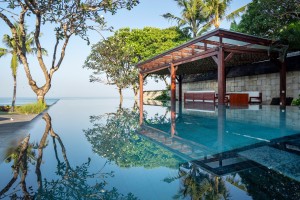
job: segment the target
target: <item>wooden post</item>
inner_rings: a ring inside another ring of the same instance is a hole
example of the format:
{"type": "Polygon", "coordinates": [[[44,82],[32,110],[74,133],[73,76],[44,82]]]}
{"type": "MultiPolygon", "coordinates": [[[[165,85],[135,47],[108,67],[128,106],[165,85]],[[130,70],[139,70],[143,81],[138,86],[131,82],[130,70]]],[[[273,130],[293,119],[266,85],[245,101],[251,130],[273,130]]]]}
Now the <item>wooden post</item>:
{"type": "MultiPolygon", "coordinates": [[[[226,109],[225,105],[218,105],[218,126],[217,124],[218,130],[218,150],[219,152],[223,152],[224,150],[224,140],[225,132],[226,114],[226,109]]],[[[222,153],[219,153],[219,165],[221,168],[222,164],[222,153]]]]}
{"type": "Polygon", "coordinates": [[[175,108],[176,110],[175,106],[172,106],[171,109],[171,136],[172,138],[175,134],[176,130],[176,112],[175,108]]]}
{"type": "Polygon", "coordinates": [[[175,67],[173,63],[171,63],[171,71],[170,69],[171,73],[171,106],[175,105],[173,106],[175,106],[176,102],[176,72],[175,67]]]}
{"type": "Polygon", "coordinates": [[[219,47],[218,58],[218,105],[224,105],[225,103],[226,86],[225,68],[224,57],[224,51],[222,47],[222,46],[219,47]]]}
{"type": "Polygon", "coordinates": [[[139,88],[140,96],[139,101],[140,99],[139,103],[140,119],[140,125],[144,124],[143,123],[143,89],[144,77],[142,73],[139,73],[139,88]]]}
{"type": "Polygon", "coordinates": [[[281,63],[280,61],[280,106],[286,106],[286,62],[284,61],[281,63]]]}
{"type": "Polygon", "coordinates": [[[182,102],[182,78],[183,80],[182,75],[179,75],[178,83],[179,89],[178,93],[179,91],[179,100],[178,98],[179,102],[182,102]]]}

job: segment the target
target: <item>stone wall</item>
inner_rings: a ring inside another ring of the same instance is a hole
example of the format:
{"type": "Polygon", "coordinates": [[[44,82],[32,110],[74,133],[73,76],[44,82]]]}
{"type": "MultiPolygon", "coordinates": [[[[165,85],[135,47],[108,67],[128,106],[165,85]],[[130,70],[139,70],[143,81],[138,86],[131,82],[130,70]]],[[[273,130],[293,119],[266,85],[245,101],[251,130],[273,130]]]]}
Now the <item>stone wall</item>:
{"type": "MultiPolygon", "coordinates": [[[[237,66],[226,68],[226,92],[256,91],[262,92],[262,99],[264,104],[270,104],[272,98],[279,98],[279,71],[278,62],[274,61],[265,61],[241,66],[237,66]]],[[[300,52],[295,52],[290,54],[289,54],[286,60],[287,66],[287,76],[286,80],[287,84],[287,92],[286,90],[287,97],[298,98],[300,91],[300,52]]],[[[190,90],[215,90],[217,93],[217,70],[213,70],[201,74],[191,75],[185,76],[183,80],[183,92],[190,90]]]]}
{"type": "MultiPolygon", "coordinates": [[[[226,80],[226,92],[230,92],[253,91],[258,91],[262,92],[262,99],[264,104],[270,104],[271,100],[275,97],[279,97],[279,73],[272,73],[270,74],[266,74],[247,76],[228,78],[226,80]]],[[[292,71],[287,73],[287,97],[297,98],[300,93],[300,71],[292,71]]],[[[188,83],[184,83],[182,88],[183,92],[190,90],[213,90],[218,91],[217,86],[217,80],[207,80],[205,81],[194,82],[188,83]]],[[[178,90],[177,93],[178,96],[178,90]]]]}

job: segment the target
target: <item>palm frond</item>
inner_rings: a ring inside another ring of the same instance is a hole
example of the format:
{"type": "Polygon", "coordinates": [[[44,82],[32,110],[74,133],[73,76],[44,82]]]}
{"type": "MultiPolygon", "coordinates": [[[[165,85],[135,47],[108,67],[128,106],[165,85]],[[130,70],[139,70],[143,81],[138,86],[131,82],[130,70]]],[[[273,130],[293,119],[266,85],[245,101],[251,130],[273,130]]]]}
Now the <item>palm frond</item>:
{"type": "MultiPolygon", "coordinates": [[[[29,51],[28,52],[28,53],[35,54],[37,54],[37,48],[33,47],[29,49],[31,50],[29,51]]],[[[42,51],[42,55],[48,56],[48,53],[46,49],[42,48],[41,51],[42,51]]]]}
{"type": "Polygon", "coordinates": [[[245,5],[232,12],[226,16],[226,20],[233,20],[237,17],[241,17],[239,16],[244,13],[247,9],[250,3],[249,3],[245,5]]]}
{"type": "Polygon", "coordinates": [[[172,20],[174,20],[178,22],[179,23],[181,21],[183,21],[180,17],[176,17],[176,16],[170,13],[165,13],[167,14],[162,15],[165,19],[172,20]]]}
{"type": "Polygon", "coordinates": [[[9,35],[5,34],[4,36],[3,34],[3,38],[2,41],[5,46],[9,48],[13,48],[13,46],[12,42],[13,38],[12,39],[9,35]]]}
{"type": "Polygon", "coordinates": [[[8,50],[4,48],[0,48],[0,57],[7,55],[9,52],[8,50]]]}

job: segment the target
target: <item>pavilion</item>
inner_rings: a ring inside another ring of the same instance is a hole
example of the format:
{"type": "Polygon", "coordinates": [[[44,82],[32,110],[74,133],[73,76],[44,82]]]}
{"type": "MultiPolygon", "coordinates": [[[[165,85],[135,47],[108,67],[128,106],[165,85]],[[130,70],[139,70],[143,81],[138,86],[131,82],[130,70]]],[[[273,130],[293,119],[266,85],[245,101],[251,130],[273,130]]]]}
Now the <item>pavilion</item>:
{"type": "Polygon", "coordinates": [[[218,105],[225,105],[226,85],[226,69],[235,66],[248,64],[268,60],[272,60],[277,63],[276,66],[278,66],[280,75],[280,91],[278,91],[280,98],[280,105],[285,106],[286,104],[286,64],[285,59],[288,46],[282,44],[278,41],[273,41],[268,39],[240,33],[222,29],[216,29],[187,42],[179,46],[165,52],[145,61],[141,62],[136,65],[139,69],[140,91],[140,104],[142,110],[143,100],[143,84],[146,77],[151,74],[166,75],[170,75],[171,79],[171,106],[176,102],[176,81],[177,79],[179,89],[178,100],[182,102],[182,81],[184,75],[196,74],[218,69],[217,70],[217,74],[218,88],[217,92],[218,96],[218,105]]]}

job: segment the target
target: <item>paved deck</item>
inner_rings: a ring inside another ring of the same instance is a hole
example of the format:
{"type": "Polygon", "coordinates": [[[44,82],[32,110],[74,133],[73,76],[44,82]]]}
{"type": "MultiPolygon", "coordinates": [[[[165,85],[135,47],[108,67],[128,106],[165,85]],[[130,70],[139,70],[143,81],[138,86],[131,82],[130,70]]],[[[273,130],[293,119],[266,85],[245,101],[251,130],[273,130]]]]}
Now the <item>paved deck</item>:
{"type": "Polygon", "coordinates": [[[31,120],[37,116],[36,114],[25,115],[15,114],[9,114],[1,112],[0,113],[0,163],[2,162],[5,157],[6,152],[9,147],[11,146],[15,146],[24,136],[28,134],[27,132],[26,134],[26,125],[28,125],[31,120]]]}

